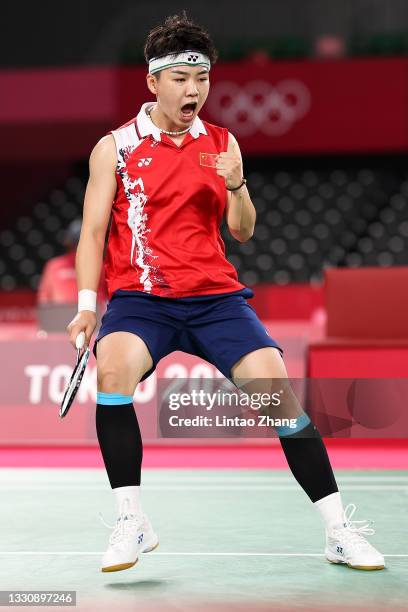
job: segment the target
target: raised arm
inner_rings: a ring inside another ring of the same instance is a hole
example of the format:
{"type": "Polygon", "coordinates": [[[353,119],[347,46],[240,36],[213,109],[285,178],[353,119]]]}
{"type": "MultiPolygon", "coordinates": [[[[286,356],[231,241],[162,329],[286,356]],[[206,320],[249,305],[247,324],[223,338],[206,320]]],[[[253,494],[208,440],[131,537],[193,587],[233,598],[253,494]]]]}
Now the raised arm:
{"type": "MultiPolygon", "coordinates": [[[[237,240],[241,242],[245,242],[251,238],[253,234],[256,218],[256,212],[245,183],[241,188],[235,191],[227,191],[226,220],[231,235],[237,240]]],[[[227,152],[220,153],[217,163],[217,173],[224,177],[227,188],[233,188],[241,184],[243,176],[243,165],[241,152],[237,141],[233,135],[229,132],[228,147],[227,152]]]]}
{"type": "MultiPolygon", "coordinates": [[[[78,291],[85,289],[97,292],[101,271],[105,237],[110,217],[112,206],[116,191],[116,183],[115,170],[117,161],[115,144],[113,136],[109,135],[102,138],[96,145],[91,154],[89,162],[89,177],[84,200],[83,218],[79,243],[76,254],[76,271],[78,291]]],[[[84,348],[88,346],[96,325],[96,314],[91,310],[81,310],[67,326],[71,344],[75,347],[75,340],[80,331],[85,331],[86,340],[84,348]]]]}

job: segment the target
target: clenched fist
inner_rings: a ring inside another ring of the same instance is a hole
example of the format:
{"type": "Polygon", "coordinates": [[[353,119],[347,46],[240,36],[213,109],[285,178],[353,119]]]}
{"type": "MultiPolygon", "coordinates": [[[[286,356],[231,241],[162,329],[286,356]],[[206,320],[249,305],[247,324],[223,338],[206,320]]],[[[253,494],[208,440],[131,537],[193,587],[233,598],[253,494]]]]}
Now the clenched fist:
{"type": "Polygon", "coordinates": [[[238,186],[242,182],[243,172],[242,162],[239,156],[232,153],[222,152],[217,156],[216,166],[217,174],[224,177],[227,189],[233,188],[238,186]]]}

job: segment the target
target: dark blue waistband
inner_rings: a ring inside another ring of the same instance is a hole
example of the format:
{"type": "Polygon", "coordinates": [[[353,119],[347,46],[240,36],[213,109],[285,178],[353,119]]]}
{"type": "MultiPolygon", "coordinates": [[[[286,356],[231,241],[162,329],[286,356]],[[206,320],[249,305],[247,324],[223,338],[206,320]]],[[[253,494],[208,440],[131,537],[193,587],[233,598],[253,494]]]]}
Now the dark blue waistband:
{"type": "Polygon", "coordinates": [[[249,300],[255,296],[253,292],[250,288],[246,287],[244,288],[233,292],[217,294],[193,296],[190,296],[182,298],[171,298],[158,296],[140,291],[131,291],[118,289],[113,294],[111,300],[113,297],[130,296],[134,296],[143,297],[147,299],[167,300],[181,302],[179,303],[184,303],[201,301],[215,299],[232,296],[241,296],[249,300]]]}

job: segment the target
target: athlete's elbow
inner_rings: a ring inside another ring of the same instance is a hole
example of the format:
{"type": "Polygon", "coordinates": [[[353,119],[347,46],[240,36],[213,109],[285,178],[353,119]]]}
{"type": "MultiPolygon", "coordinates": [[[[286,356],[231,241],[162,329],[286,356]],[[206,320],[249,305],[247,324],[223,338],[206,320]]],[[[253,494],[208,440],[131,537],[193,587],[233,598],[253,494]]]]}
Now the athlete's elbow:
{"type": "Polygon", "coordinates": [[[241,229],[237,230],[232,228],[228,228],[231,234],[237,241],[241,242],[245,242],[252,238],[255,229],[251,228],[241,229]]]}

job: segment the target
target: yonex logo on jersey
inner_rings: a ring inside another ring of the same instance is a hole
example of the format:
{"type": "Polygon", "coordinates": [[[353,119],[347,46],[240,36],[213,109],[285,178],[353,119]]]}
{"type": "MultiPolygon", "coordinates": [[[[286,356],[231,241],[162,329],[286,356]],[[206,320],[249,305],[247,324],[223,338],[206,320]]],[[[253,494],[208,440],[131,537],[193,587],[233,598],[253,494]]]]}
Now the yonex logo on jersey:
{"type": "Polygon", "coordinates": [[[138,542],[139,544],[142,543],[144,534],[143,533],[139,535],[138,538],[138,542]]]}
{"type": "Polygon", "coordinates": [[[341,554],[343,554],[343,548],[339,546],[337,546],[337,552],[341,554]]]}
{"type": "Polygon", "coordinates": [[[138,163],[138,167],[147,166],[151,163],[152,159],[153,158],[141,158],[138,163]]]}
{"type": "Polygon", "coordinates": [[[198,59],[199,56],[196,54],[190,54],[187,59],[188,63],[189,62],[195,63],[198,59]]]}

